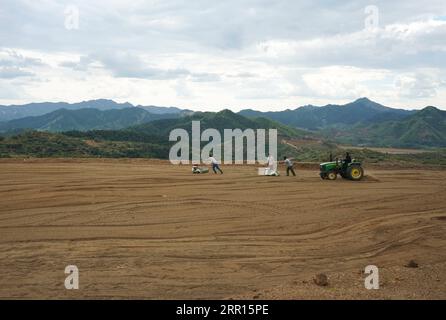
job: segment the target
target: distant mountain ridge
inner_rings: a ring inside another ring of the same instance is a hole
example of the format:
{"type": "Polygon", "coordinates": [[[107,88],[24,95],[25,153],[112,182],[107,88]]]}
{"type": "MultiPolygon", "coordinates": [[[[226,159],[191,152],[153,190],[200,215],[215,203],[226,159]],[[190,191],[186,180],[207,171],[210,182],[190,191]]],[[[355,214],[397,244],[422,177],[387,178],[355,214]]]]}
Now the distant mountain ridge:
{"type": "MultiPolygon", "coordinates": [[[[6,106],[0,105],[0,122],[3,122],[26,117],[31,116],[39,116],[61,109],[71,110],[88,109],[96,109],[104,111],[104,110],[121,109],[136,107],[128,102],[124,103],[118,103],[112,100],[102,99],[90,100],[77,103],[55,102],[32,103],[23,105],[14,105],[6,106]]],[[[174,107],[169,107],[147,106],[138,105],[137,107],[154,114],[164,114],[183,113],[181,112],[190,113],[190,110],[185,110],[174,107]]]]}
{"type": "Polygon", "coordinates": [[[384,106],[372,101],[367,98],[361,98],[353,102],[343,105],[334,105],[330,104],[325,106],[319,107],[311,105],[304,106],[293,110],[289,110],[274,112],[261,112],[248,109],[240,111],[239,114],[250,117],[256,117],[260,116],[275,120],[290,126],[312,130],[317,130],[329,127],[342,127],[354,125],[358,123],[370,123],[381,122],[389,119],[394,120],[402,119],[414,113],[415,112],[402,109],[396,109],[384,106]]]}
{"type": "Polygon", "coordinates": [[[225,129],[277,129],[279,135],[289,137],[301,137],[310,133],[303,130],[292,128],[269,119],[265,118],[255,118],[251,119],[240,115],[228,110],[224,110],[216,113],[212,112],[197,112],[192,115],[174,118],[170,118],[148,122],[143,124],[119,130],[93,130],[85,132],[66,132],[68,136],[96,138],[97,137],[108,140],[137,141],[147,141],[155,137],[159,137],[163,141],[168,141],[170,132],[174,129],[184,129],[191,134],[192,121],[200,121],[200,127],[201,131],[211,128],[219,131],[223,135],[225,129]]]}
{"type": "MultiPolygon", "coordinates": [[[[161,119],[148,122],[118,130],[108,129],[82,131],[78,130],[56,133],[36,131],[26,131],[17,135],[0,136],[0,157],[34,156],[45,157],[152,157],[167,159],[171,145],[176,143],[168,140],[169,134],[172,129],[183,128],[190,133],[192,121],[200,121],[201,131],[212,127],[222,132],[223,129],[277,129],[279,134],[278,151],[280,155],[291,155],[301,160],[321,161],[326,159],[329,153],[341,151],[337,147],[338,143],[367,146],[414,147],[446,147],[446,112],[433,107],[428,107],[403,119],[367,124],[362,123],[346,128],[331,128],[312,132],[287,126],[271,119],[263,118],[248,118],[227,110],[216,112],[197,112],[193,114],[170,119],[161,119]],[[304,142],[301,147],[291,147],[287,141],[304,142]]],[[[443,163],[444,152],[420,155],[419,162],[443,163]]],[[[86,112],[104,113],[108,115],[111,112],[130,112],[126,109],[102,111],[86,108],[86,112]]],[[[363,156],[370,160],[383,158],[383,154],[373,154],[364,151],[363,156]]],[[[55,120],[59,112],[76,114],[85,110],[62,110],[55,113],[55,120]]],[[[136,108],[130,108],[133,113],[136,108]]]]}
{"type": "Polygon", "coordinates": [[[32,129],[41,131],[60,132],[74,130],[83,131],[97,129],[103,129],[116,130],[145,123],[151,121],[169,118],[178,117],[179,113],[155,114],[151,113],[143,109],[136,107],[130,107],[122,109],[115,109],[101,110],[92,108],[88,108],[75,110],[60,109],[40,116],[33,116],[17,119],[2,123],[0,123],[0,132],[16,131],[22,129],[32,129]]]}
{"type": "Polygon", "coordinates": [[[86,131],[91,139],[99,138],[109,140],[148,142],[166,140],[170,131],[176,128],[182,128],[190,131],[192,121],[201,121],[202,130],[212,128],[219,130],[235,128],[243,129],[276,128],[283,137],[307,139],[360,146],[417,147],[446,147],[446,127],[445,112],[432,106],[419,111],[412,111],[390,108],[364,98],[344,105],[327,105],[322,107],[308,106],[277,112],[262,112],[251,110],[243,110],[238,113],[227,110],[216,112],[193,112],[175,108],[171,109],[160,107],[135,107],[130,104],[119,104],[110,100],[98,100],[76,104],[67,104],[71,109],[60,109],[38,116],[31,116],[0,123],[0,133],[8,132],[8,136],[19,133],[25,129],[55,132],[64,132],[69,131],[77,137],[84,137],[86,131]],[[84,105],[89,105],[93,108],[76,109],[84,105]],[[156,112],[147,112],[148,108],[152,108],[156,112]]]}

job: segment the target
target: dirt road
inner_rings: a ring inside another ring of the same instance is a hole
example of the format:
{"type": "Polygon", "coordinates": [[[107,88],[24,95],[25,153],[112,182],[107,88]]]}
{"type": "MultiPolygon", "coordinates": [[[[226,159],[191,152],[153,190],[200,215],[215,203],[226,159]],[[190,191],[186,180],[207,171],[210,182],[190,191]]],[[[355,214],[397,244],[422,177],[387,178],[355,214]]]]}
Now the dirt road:
{"type": "Polygon", "coordinates": [[[190,166],[173,166],[162,161],[126,160],[1,160],[0,169],[0,298],[145,298],[149,299],[200,298],[298,299],[307,298],[446,298],[446,171],[420,170],[366,170],[367,178],[362,182],[337,181],[322,181],[314,170],[297,170],[297,177],[260,177],[254,167],[241,166],[223,167],[224,175],[192,175],[190,166]],[[379,266],[380,290],[364,289],[364,268],[368,265],[379,266]],[[64,286],[66,265],[77,265],[80,273],[80,290],[66,290],[64,286]],[[328,287],[319,287],[311,281],[317,273],[325,273],[329,279],[328,287]],[[419,264],[419,268],[408,268],[404,266],[411,258],[419,264]]]}

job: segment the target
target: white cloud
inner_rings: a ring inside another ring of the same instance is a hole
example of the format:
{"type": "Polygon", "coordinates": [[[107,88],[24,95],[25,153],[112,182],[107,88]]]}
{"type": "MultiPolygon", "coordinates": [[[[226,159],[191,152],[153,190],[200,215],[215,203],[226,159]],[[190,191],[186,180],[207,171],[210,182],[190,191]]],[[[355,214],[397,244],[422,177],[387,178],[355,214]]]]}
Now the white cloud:
{"type": "Polygon", "coordinates": [[[373,81],[379,81],[385,79],[387,76],[387,72],[382,70],[363,70],[359,68],[339,66],[333,66],[320,69],[316,72],[311,72],[307,73],[302,76],[304,82],[310,91],[310,94],[321,97],[325,97],[335,99],[341,97],[345,99],[354,99],[358,97],[370,96],[370,89],[367,83],[373,81]]]}
{"type": "Polygon", "coordinates": [[[29,76],[33,76],[33,73],[26,71],[20,68],[14,67],[0,67],[0,78],[7,79],[11,79],[21,77],[29,76]]]}
{"type": "Polygon", "coordinates": [[[399,95],[402,98],[416,99],[421,98],[435,98],[440,90],[444,89],[446,86],[446,81],[441,79],[440,75],[434,70],[421,70],[415,73],[407,73],[398,75],[395,80],[395,85],[398,89],[399,95]]]}
{"type": "Polygon", "coordinates": [[[446,67],[446,21],[429,20],[403,24],[394,24],[371,30],[362,29],[356,32],[301,40],[269,40],[257,44],[254,50],[258,59],[263,59],[281,64],[287,64],[310,65],[316,67],[331,65],[348,65],[366,68],[373,67],[382,67],[391,69],[415,66],[430,66],[435,62],[441,63],[438,67],[446,67]],[[433,54],[444,59],[432,62],[433,54]]]}
{"type": "Polygon", "coordinates": [[[265,109],[282,109],[309,103],[342,103],[365,95],[389,106],[420,108],[429,104],[445,108],[446,42],[446,8],[443,0],[431,0],[423,3],[413,0],[390,1],[377,0],[372,3],[378,7],[380,24],[375,31],[364,30],[364,8],[370,4],[368,0],[316,2],[308,0],[296,1],[237,0],[219,1],[198,0],[185,2],[177,0],[123,1],[91,1],[83,0],[34,2],[22,0],[2,0],[0,11],[0,85],[15,93],[0,95],[0,103],[21,103],[33,101],[56,100],[74,101],[98,98],[107,98],[143,104],[174,105],[187,108],[217,110],[227,106],[236,110],[246,107],[265,109]],[[79,30],[67,30],[64,25],[66,5],[75,5],[79,10],[79,30]]]}

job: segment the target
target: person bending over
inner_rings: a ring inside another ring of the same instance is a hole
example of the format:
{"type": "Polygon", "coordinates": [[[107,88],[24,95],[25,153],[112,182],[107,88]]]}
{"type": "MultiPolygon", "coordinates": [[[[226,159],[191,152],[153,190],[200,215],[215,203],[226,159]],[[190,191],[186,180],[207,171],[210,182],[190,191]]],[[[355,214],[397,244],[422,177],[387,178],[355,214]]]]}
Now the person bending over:
{"type": "Polygon", "coordinates": [[[214,158],[212,154],[211,154],[209,158],[208,159],[208,160],[211,164],[212,165],[212,169],[214,172],[214,174],[217,174],[217,170],[221,173],[219,174],[223,174],[223,172],[219,166],[219,165],[218,161],[214,158]]]}

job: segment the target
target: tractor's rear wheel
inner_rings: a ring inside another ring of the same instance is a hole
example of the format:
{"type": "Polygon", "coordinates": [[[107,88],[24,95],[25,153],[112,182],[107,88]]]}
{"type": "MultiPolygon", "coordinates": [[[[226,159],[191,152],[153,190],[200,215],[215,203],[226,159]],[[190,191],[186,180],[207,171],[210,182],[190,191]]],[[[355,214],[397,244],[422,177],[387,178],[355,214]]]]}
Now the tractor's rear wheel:
{"type": "Polygon", "coordinates": [[[358,166],[350,166],[347,170],[347,174],[348,178],[352,180],[357,181],[362,179],[364,174],[362,167],[358,166]]]}
{"type": "Polygon", "coordinates": [[[329,172],[327,175],[327,179],[330,180],[336,180],[337,176],[337,173],[333,171],[329,172]]]}

